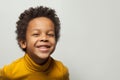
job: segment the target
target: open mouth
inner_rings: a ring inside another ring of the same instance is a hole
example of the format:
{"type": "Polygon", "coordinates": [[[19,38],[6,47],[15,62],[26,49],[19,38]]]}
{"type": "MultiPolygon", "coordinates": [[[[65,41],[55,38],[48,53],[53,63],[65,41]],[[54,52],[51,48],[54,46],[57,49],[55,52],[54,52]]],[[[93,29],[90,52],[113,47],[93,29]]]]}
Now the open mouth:
{"type": "Polygon", "coordinates": [[[48,52],[51,46],[47,45],[41,45],[36,47],[42,52],[48,52]]]}

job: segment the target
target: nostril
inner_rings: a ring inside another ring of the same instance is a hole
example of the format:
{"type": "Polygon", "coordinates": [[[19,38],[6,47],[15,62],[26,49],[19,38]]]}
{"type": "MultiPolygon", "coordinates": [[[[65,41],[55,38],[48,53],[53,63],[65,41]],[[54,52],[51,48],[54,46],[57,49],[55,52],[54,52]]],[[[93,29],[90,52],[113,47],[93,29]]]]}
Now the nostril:
{"type": "Polygon", "coordinates": [[[46,34],[44,33],[42,34],[41,34],[40,38],[39,36],[40,41],[44,42],[48,42],[48,39],[46,34]]]}
{"type": "Polygon", "coordinates": [[[44,42],[48,42],[48,40],[46,39],[42,39],[39,41],[44,42]]]}

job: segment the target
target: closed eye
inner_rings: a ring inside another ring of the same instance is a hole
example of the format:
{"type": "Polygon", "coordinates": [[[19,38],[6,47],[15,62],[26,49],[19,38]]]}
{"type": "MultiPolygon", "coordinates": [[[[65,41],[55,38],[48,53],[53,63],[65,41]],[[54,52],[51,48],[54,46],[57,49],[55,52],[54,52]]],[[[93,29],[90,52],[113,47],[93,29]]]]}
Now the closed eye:
{"type": "Polygon", "coordinates": [[[32,36],[39,36],[39,34],[32,34],[32,36]]]}
{"type": "Polygon", "coordinates": [[[56,35],[52,34],[46,34],[50,37],[54,37],[56,35]]]}

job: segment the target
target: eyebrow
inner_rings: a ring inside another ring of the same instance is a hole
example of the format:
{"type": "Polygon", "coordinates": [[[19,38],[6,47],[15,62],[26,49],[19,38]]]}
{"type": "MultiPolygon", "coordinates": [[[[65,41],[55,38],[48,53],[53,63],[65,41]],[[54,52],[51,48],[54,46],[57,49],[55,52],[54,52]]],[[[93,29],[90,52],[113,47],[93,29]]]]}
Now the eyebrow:
{"type": "MultiPolygon", "coordinates": [[[[40,31],[40,29],[33,29],[30,31],[40,31]]],[[[54,29],[51,29],[47,31],[54,31],[52,32],[56,31],[54,29]]]]}
{"type": "Polygon", "coordinates": [[[31,29],[31,31],[39,31],[39,29],[31,29]]]}

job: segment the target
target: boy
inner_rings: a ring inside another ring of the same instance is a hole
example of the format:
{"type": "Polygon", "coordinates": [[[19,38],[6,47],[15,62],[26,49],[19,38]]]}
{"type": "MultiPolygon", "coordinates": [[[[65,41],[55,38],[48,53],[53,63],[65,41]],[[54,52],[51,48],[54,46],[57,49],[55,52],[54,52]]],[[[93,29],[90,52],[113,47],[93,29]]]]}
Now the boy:
{"type": "Polygon", "coordinates": [[[8,65],[3,67],[0,71],[0,80],[69,80],[69,76],[67,68],[59,61],[55,60],[50,56],[53,52],[54,51],[58,40],[60,35],[60,23],[59,19],[54,10],[47,7],[40,6],[34,8],[32,7],[27,10],[26,10],[20,15],[19,19],[16,24],[17,24],[16,28],[17,40],[20,47],[25,53],[25,55],[21,58],[8,65]]]}

